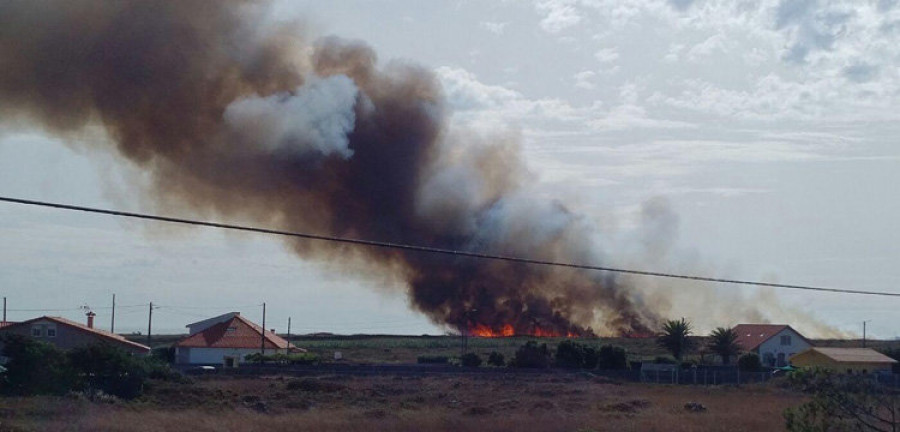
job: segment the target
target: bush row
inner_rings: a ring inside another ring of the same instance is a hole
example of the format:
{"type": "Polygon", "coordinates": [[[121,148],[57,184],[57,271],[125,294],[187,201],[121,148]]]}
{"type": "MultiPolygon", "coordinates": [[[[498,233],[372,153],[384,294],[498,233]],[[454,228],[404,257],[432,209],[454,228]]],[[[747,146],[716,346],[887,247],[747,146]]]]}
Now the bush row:
{"type": "MultiPolygon", "coordinates": [[[[555,353],[545,344],[539,344],[534,341],[529,341],[517,349],[513,357],[507,361],[503,354],[498,352],[490,352],[485,363],[493,367],[546,368],[552,366],[576,369],[627,369],[627,352],[623,348],[605,344],[598,349],[591,346],[570,340],[566,340],[557,345],[555,353]]],[[[459,364],[464,367],[479,367],[484,363],[484,359],[476,353],[468,353],[459,357],[459,364]]],[[[418,364],[450,364],[451,358],[447,356],[418,356],[418,364]]]]}
{"type": "Polygon", "coordinates": [[[156,356],[140,357],[108,344],[101,344],[79,347],[65,352],[47,343],[18,335],[6,335],[3,340],[3,354],[8,360],[5,366],[7,370],[0,381],[0,393],[11,395],[33,395],[42,394],[59,395],[74,391],[84,392],[92,394],[100,392],[127,399],[139,396],[147,379],[181,379],[180,375],[172,371],[167,364],[156,356]]]}
{"type": "Polygon", "coordinates": [[[319,363],[319,358],[315,354],[309,353],[299,353],[289,354],[279,353],[269,354],[253,353],[245,356],[245,361],[249,362],[260,363],[290,364],[297,365],[309,365],[319,363]]]}

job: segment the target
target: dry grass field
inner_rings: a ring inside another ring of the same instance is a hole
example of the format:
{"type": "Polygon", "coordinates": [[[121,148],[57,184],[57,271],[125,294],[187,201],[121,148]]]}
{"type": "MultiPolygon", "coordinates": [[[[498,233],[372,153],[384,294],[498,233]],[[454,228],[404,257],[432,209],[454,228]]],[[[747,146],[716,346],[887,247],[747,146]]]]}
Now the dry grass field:
{"type": "Polygon", "coordinates": [[[90,402],[81,398],[0,398],[0,431],[295,431],[459,431],[463,430],[568,431],[738,431],[783,430],[783,408],[801,403],[803,397],[775,386],[713,387],[650,385],[616,383],[590,374],[515,374],[479,375],[367,377],[333,376],[299,378],[279,377],[245,378],[205,377],[188,384],[154,383],[139,401],[90,402]],[[708,409],[704,412],[690,412],[683,407],[687,402],[698,402],[708,409]]]}

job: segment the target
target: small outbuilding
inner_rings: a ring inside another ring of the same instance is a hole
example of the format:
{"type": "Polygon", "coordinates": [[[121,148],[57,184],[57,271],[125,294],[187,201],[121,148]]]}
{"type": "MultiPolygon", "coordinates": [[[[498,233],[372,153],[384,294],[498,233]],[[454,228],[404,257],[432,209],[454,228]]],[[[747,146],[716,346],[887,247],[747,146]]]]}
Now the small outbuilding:
{"type": "Polygon", "coordinates": [[[893,366],[897,361],[870,348],[811,348],[791,357],[790,362],[797,367],[819,367],[849,374],[863,374],[877,372],[890,372],[893,366]]]}
{"type": "Polygon", "coordinates": [[[175,344],[175,355],[176,363],[186,365],[217,365],[227,367],[235,367],[244,362],[247,355],[263,352],[270,354],[279,353],[306,352],[271,331],[266,331],[260,326],[241,316],[239,312],[232,312],[187,325],[190,335],[175,344]]]}

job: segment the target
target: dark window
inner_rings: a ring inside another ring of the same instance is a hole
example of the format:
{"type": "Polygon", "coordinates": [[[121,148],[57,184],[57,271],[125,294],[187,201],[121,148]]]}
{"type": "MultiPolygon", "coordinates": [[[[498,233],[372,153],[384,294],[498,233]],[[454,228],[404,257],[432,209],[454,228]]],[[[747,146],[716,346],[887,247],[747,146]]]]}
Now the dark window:
{"type": "Polygon", "coordinates": [[[781,345],[791,345],[791,336],[789,335],[782,335],[780,341],[781,341],[781,345]]]}
{"type": "Polygon", "coordinates": [[[47,328],[46,333],[47,333],[47,337],[55,337],[56,335],[56,329],[54,328],[47,328]]]}
{"type": "Polygon", "coordinates": [[[31,330],[32,337],[41,337],[42,335],[42,328],[40,327],[34,326],[36,327],[32,327],[32,332],[31,330]]]}

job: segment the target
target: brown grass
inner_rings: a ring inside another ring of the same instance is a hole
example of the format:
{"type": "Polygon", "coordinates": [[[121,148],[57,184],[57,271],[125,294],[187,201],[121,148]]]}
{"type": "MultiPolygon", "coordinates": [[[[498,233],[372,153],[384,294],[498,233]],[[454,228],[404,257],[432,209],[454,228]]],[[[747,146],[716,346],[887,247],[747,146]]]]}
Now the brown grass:
{"type": "Polygon", "coordinates": [[[782,411],[786,407],[802,403],[801,397],[774,387],[697,387],[608,383],[588,376],[539,376],[467,377],[317,377],[298,380],[277,378],[243,379],[208,379],[189,385],[156,385],[143,400],[128,403],[98,404],[72,398],[0,398],[0,430],[93,431],[211,431],[232,430],[269,432],[295,430],[338,431],[450,431],[473,430],[583,431],[602,430],[631,431],[661,430],[670,431],[747,431],[783,429],[782,411]],[[686,402],[699,402],[708,408],[707,412],[693,413],[683,409],[686,402]]]}

